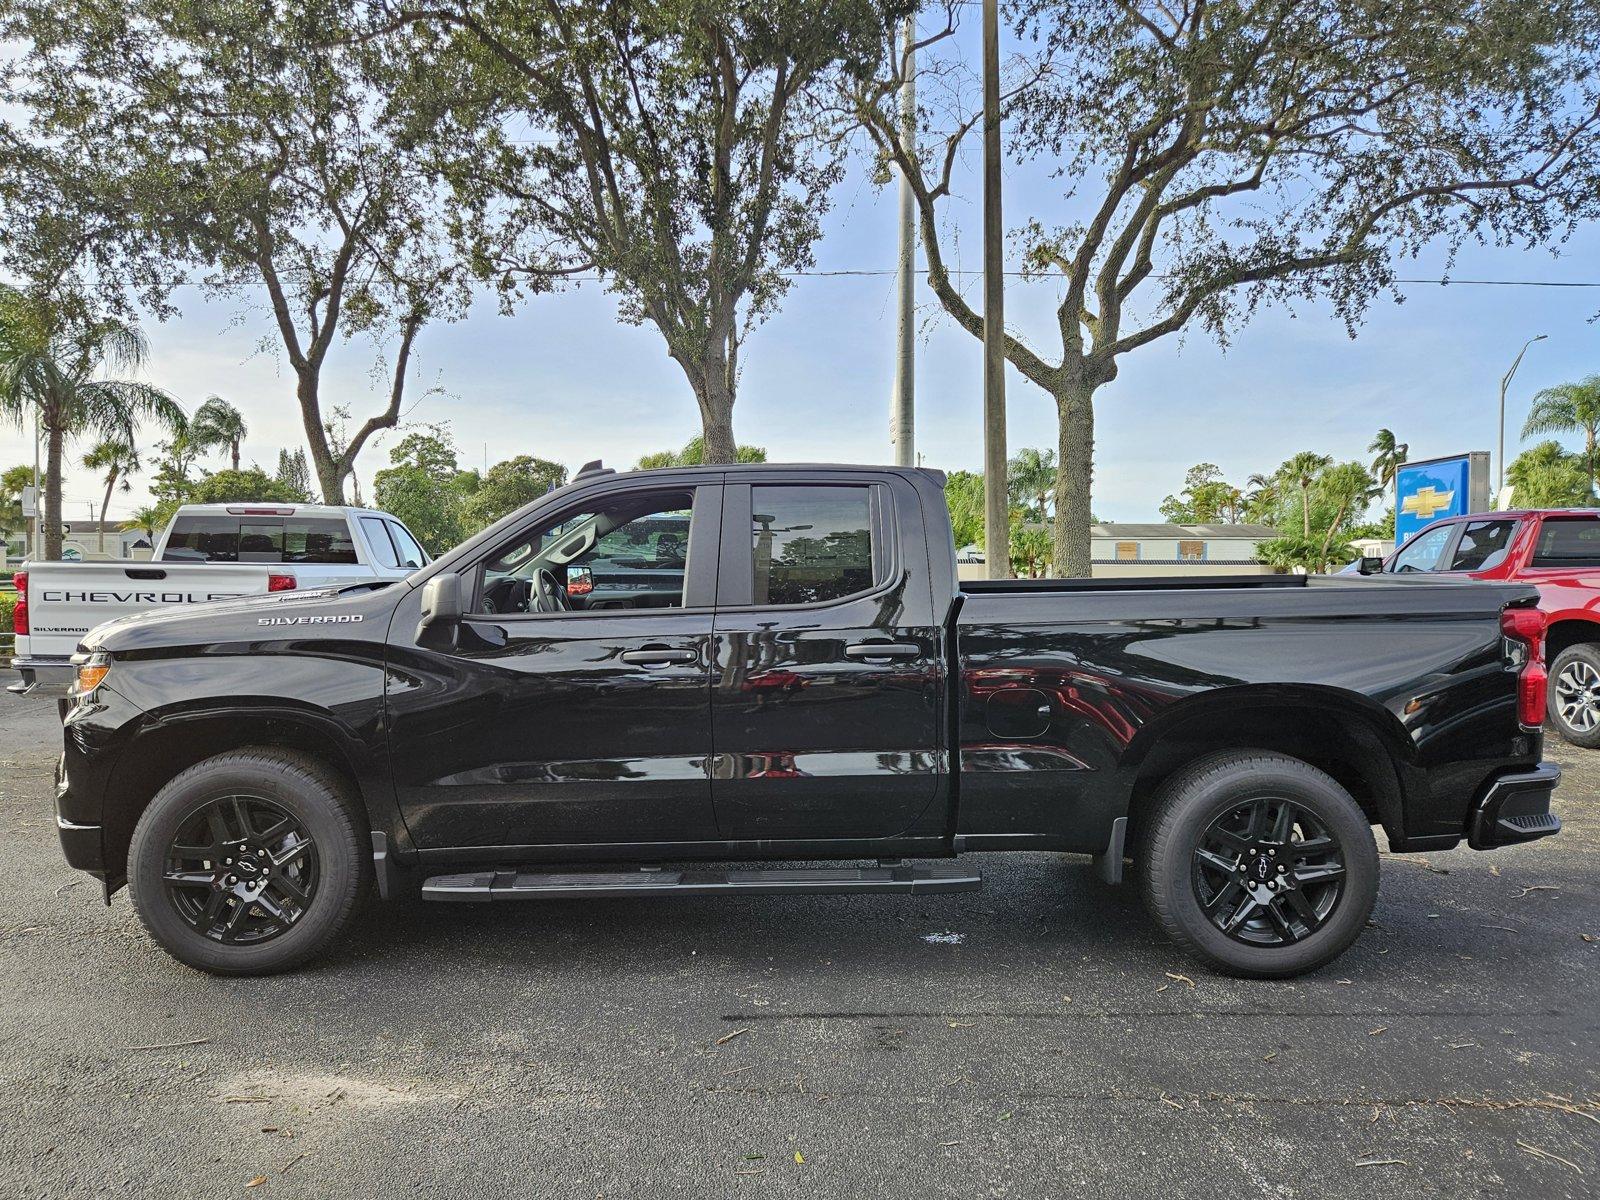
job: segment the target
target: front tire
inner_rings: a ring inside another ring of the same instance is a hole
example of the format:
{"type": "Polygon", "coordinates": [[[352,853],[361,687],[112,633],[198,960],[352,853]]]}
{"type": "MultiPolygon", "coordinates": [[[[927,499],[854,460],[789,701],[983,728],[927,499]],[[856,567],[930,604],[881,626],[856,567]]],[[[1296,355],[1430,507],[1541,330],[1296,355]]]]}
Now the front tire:
{"type": "Polygon", "coordinates": [[[1549,668],[1548,707],[1550,722],[1565,741],[1584,748],[1600,748],[1600,648],[1588,643],[1578,643],[1567,648],[1557,655],[1549,668]]]}
{"type": "Polygon", "coordinates": [[[344,929],[371,886],[366,815],[339,777],[309,755],[273,747],[223,753],[186,769],[159,791],[138,821],[129,850],[128,885],[134,909],[150,935],[180,962],[217,975],[258,975],[290,970],[318,952],[344,929]]]}
{"type": "Polygon", "coordinates": [[[1258,978],[1283,978],[1315,970],[1347,950],[1364,928],[1376,900],[1379,871],[1376,844],[1366,817],[1351,796],[1325,773],[1297,759],[1269,752],[1235,752],[1208,757],[1178,772],[1163,785],[1149,816],[1142,863],[1145,898],[1156,923],[1182,948],[1225,973],[1258,978]]]}

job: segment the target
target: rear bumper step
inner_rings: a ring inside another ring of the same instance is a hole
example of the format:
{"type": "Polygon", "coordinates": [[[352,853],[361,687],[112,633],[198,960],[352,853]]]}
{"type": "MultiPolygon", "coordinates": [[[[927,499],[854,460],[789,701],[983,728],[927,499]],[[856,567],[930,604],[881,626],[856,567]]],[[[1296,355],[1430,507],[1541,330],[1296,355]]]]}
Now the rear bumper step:
{"type": "Polygon", "coordinates": [[[1469,846],[1479,850],[1526,842],[1557,834],[1561,829],[1560,819],[1550,811],[1551,796],[1561,777],[1560,767],[1553,763],[1542,763],[1534,768],[1502,776],[1489,784],[1475,806],[1469,828],[1469,846]]]}
{"type": "Polygon", "coordinates": [[[923,894],[980,890],[983,878],[977,873],[949,863],[930,866],[897,866],[862,868],[724,870],[720,869],[644,869],[610,872],[533,873],[510,870],[470,872],[429,877],[421,887],[424,900],[467,902],[555,898],[776,893],[833,895],[873,892],[903,892],[923,894]]]}

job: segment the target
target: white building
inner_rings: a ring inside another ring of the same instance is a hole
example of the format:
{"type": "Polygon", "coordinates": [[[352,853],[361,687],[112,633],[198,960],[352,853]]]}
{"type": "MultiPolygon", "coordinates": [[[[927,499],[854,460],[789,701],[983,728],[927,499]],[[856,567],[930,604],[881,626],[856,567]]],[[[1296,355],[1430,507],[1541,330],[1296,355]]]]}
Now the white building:
{"type": "MultiPolygon", "coordinates": [[[[1095,523],[1091,528],[1091,565],[1093,577],[1102,578],[1180,575],[1278,574],[1278,569],[1256,560],[1255,551],[1259,543],[1281,536],[1275,528],[1257,524],[1095,523]]],[[[958,571],[962,578],[979,578],[984,574],[982,549],[973,545],[958,552],[958,571]]]]}

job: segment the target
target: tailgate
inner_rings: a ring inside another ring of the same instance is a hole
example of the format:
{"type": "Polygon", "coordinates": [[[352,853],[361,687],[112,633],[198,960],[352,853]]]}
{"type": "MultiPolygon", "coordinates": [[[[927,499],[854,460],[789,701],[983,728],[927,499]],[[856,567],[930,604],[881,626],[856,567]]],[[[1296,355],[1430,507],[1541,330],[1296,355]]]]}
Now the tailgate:
{"type": "Polygon", "coordinates": [[[266,592],[272,567],[262,564],[161,563],[153,562],[105,563],[32,563],[28,570],[28,595],[31,633],[26,650],[31,657],[45,658],[72,655],[80,639],[96,626],[116,618],[154,610],[266,592]]]}

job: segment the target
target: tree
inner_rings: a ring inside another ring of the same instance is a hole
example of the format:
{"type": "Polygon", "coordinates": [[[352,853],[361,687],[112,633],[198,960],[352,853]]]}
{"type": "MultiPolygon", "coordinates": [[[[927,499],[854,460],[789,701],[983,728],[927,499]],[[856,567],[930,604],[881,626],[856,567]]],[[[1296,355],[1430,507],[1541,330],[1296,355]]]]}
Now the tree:
{"type": "Polygon", "coordinates": [[[952,524],[955,544],[958,549],[971,545],[983,543],[985,510],[984,483],[982,473],[958,470],[948,473],[944,491],[952,524]]]}
{"type": "Polygon", "coordinates": [[[1398,506],[1398,470],[1407,460],[1409,445],[1398,443],[1393,432],[1386,428],[1380,428],[1366,450],[1374,455],[1370,469],[1380,488],[1394,487],[1394,503],[1398,506]]]}
{"type": "Polygon", "coordinates": [[[239,410],[221,397],[213,394],[196,411],[190,422],[189,437],[195,445],[204,450],[228,448],[231,458],[231,469],[236,472],[240,470],[240,454],[242,441],[248,433],[248,426],[239,410]]]}
{"type": "Polygon", "coordinates": [[[150,418],[168,429],[183,430],[186,416],[173,398],[151,384],[117,375],[139,371],[147,355],[147,343],[137,327],[116,317],[95,312],[80,295],[68,292],[50,295],[0,286],[0,416],[21,425],[36,412],[45,442],[47,473],[44,480],[43,512],[44,558],[59,559],[62,551],[62,467],[67,442],[91,434],[135,445],[139,421],[150,418]]]}
{"type": "Polygon", "coordinates": [[[544,0],[521,5],[461,0],[415,10],[391,4],[395,22],[420,21],[445,33],[420,73],[427,102],[437,95],[435,76],[450,78],[458,139],[474,163],[483,138],[493,142],[493,170],[452,171],[464,209],[460,227],[475,235],[475,259],[511,293],[528,262],[543,280],[553,242],[569,253],[569,269],[594,269],[619,298],[623,321],[654,324],[691,385],[700,411],[708,463],[736,461],[732,418],[741,348],[750,330],[776,312],[795,271],[809,269],[831,187],[842,174],[843,140],[828,136],[818,97],[836,76],[868,71],[882,22],[910,10],[912,0],[774,0],[758,5],[720,0],[613,0],[571,6],[544,0]],[[521,132],[531,127],[549,135],[529,140],[521,132]]]}
{"type": "Polygon", "coordinates": [[[81,460],[83,468],[103,473],[105,489],[99,514],[99,549],[103,552],[105,548],[105,527],[106,515],[112,495],[119,485],[124,492],[132,491],[130,475],[140,469],[140,461],[136,449],[128,443],[115,438],[100,440],[81,460]]]}
{"type": "Polygon", "coordinates": [[[1224,519],[1236,523],[1245,501],[1242,491],[1223,481],[1220,469],[1213,463],[1201,463],[1189,469],[1185,476],[1184,489],[1179,495],[1166,497],[1158,508],[1167,521],[1181,524],[1206,524],[1224,519]]]}
{"type": "Polygon", "coordinates": [[[403,130],[374,80],[389,47],[368,47],[349,24],[361,6],[329,0],[287,5],[240,5],[212,0],[10,0],[0,12],[0,41],[25,48],[11,57],[0,97],[30,118],[0,128],[0,203],[8,258],[45,271],[78,266],[165,315],[175,286],[194,279],[213,295],[254,304],[263,293],[279,348],[291,371],[311,459],[324,499],[340,503],[357,457],[371,436],[398,423],[415,341],[427,321],[460,313],[469,276],[446,236],[440,188],[414,130],[403,130]],[[336,341],[370,337],[387,400],[338,449],[331,445],[321,395],[322,374],[336,341]]]}
{"type": "Polygon", "coordinates": [[[259,469],[253,467],[242,470],[223,470],[207,476],[195,484],[188,498],[189,503],[281,502],[286,503],[302,502],[303,498],[259,469]]]}
{"type": "Polygon", "coordinates": [[[377,472],[374,482],[375,504],[400,518],[430,553],[438,554],[460,542],[468,535],[466,504],[481,483],[477,472],[459,470],[455,443],[446,425],[427,425],[411,430],[390,452],[391,466],[377,472]]]}
{"type": "Polygon", "coordinates": [[[173,509],[188,498],[194,486],[192,472],[204,448],[195,443],[187,427],[175,431],[170,438],[156,444],[160,453],[149,489],[160,505],[173,509]]]}
{"type": "Polygon", "coordinates": [[[25,532],[31,522],[31,518],[24,517],[22,509],[22,490],[33,485],[34,469],[31,465],[23,464],[8,469],[0,474],[0,545],[12,534],[25,532]]]}
{"type": "Polygon", "coordinates": [[[462,514],[469,533],[476,532],[567,482],[567,470],[558,463],[524,455],[491,466],[478,486],[464,504],[462,514]]]}
{"type": "MultiPolygon", "coordinates": [[[[1398,286],[1396,264],[1435,244],[1448,252],[1467,240],[1528,245],[1558,244],[1579,222],[1600,212],[1600,56],[1593,51],[1600,10],[1582,0],[1558,0],[1534,9],[1518,0],[1450,0],[1376,5],[1367,0],[1264,0],[1252,4],[1122,0],[1017,0],[1011,12],[1027,58],[1005,101],[1014,156],[1044,161],[1062,185],[1062,203],[1039,208],[1016,234],[1025,272],[1059,276],[1061,297],[1051,351],[1007,335],[1006,358],[1056,404],[1059,432],[1055,569],[1066,575],[1088,574],[1094,404],[1127,355],[1195,325],[1222,341],[1262,306],[1325,296],[1352,333],[1373,298],[1398,286]]],[[[981,338],[984,317],[965,297],[946,263],[954,234],[943,227],[967,135],[981,123],[965,68],[947,49],[963,4],[945,0],[946,22],[910,48],[897,48],[887,29],[878,80],[852,97],[853,113],[880,159],[904,173],[916,202],[931,289],[958,326],[981,338]],[[927,133],[913,149],[901,143],[898,97],[914,53],[920,77],[917,94],[942,103],[916,122],[927,133]]]]}
{"type": "Polygon", "coordinates": [[[1520,454],[1507,468],[1507,479],[1511,483],[1516,505],[1531,508],[1556,508],[1585,506],[1593,503],[1593,482],[1584,458],[1568,452],[1556,441],[1548,440],[1537,444],[1520,454]]]}
{"type": "Polygon", "coordinates": [[[1319,475],[1331,465],[1331,457],[1304,450],[1295,455],[1280,468],[1279,475],[1288,483],[1298,489],[1301,497],[1300,513],[1302,520],[1302,536],[1309,540],[1311,536],[1311,490],[1319,475]]]}
{"type": "Polygon", "coordinates": [[[1600,374],[1589,376],[1577,383],[1566,383],[1542,390],[1536,395],[1521,434],[1524,439],[1539,433],[1581,432],[1584,436],[1583,464],[1589,479],[1590,493],[1600,490],[1597,478],[1600,474],[1600,459],[1597,455],[1597,434],[1600,430],[1600,374]]]}
{"type": "Polygon", "coordinates": [[[1011,517],[1009,531],[1009,552],[1014,576],[1020,578],[1036,578],[1045,574],[1049,565],[1049,557],[1052,547],[1052,538],[1049,529],[1042,525],[1028,523],[1026,511],[1014,508],[1011,517]]]}
{"type": "Polygon", "coordinates": [[[128,519],[122,522],[120,528],[125,531],[134,532],[143,532],[153,545],[157,529],[162,528],[170,517],[155,505],[146,505],[135,509],[128,519]]]}
{"type": "MultiPolygon", "coordinates": [[[[660,451],[642,456],[635,465],[635,470],[702,465],[707,462],[704,437],[696,435],[679,451],[660,451]]],[[[739,445],[732,461],[743,463],[764,463],[768,461],[766,448],[757,446],[739,445]]]]}
{"type": "Polygon", "coordinates": [[[1057,471],[1055,450],[1026,447],[1018,450],[1008,463],[1007,479],[1008,495],[1012,504],[1020,503],[1029,508],[1033,517],[1042,522],[1049,520],[1049,502],[1055,491],[1057,471]]]}
{"type": "Polygon", "coordinates": [[[286,449],[280,449],[274,479],[285,491],[294,493],[302,502],[311,502],[314,498],[312,481],[304,449],[297,447],[292,452],[286,449]]]}

